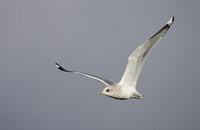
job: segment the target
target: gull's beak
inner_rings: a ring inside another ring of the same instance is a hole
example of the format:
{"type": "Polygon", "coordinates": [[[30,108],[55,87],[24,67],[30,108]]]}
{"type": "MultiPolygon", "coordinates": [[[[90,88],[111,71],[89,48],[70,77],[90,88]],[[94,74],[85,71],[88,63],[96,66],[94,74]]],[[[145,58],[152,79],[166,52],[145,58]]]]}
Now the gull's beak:
{"type": "Polygon", "coordinates": [[[98,94],[101,95],[105,93],[101,92],[98,94]]]}

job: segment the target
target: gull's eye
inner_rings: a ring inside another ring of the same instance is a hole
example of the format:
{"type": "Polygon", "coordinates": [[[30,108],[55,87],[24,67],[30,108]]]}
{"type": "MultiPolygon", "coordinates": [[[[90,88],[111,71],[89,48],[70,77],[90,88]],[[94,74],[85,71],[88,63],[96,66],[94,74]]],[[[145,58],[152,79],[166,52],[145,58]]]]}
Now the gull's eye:
{"type": "Polygon", "coordinates": [[[111,89],[107,89],[106,92],[109,92],[110,90],[111,89]]]}

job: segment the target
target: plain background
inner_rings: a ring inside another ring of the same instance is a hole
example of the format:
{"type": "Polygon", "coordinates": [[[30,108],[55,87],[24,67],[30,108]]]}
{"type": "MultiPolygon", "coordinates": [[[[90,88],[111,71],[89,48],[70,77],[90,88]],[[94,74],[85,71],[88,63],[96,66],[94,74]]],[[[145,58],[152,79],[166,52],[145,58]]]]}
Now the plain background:
{"type": "Polygon", "coordinates": [[[200,4],[199,0],[170,0],[166,1],[158,0],[145,1],[127,0],[0,0],[0,130],[61,130],[65,129],[70,130],[74,129],[79,130],[100,130],[104,129],[115,130],[131,130],[135,129],[144,130],[167,130],[171,129],[176,130],[200,129],[200,105],[199,96],[200,88],[199,84],[200,78],[200,63],[199,53],[200,45],[199,41],[200,33],[200,19],[199,15],[200,9],[200,4]],[[138,91],[145,96],[144,100],[137,100],[133,99],[124,101],[112,99],[105,96],[99,96],[98,93],[102,91],[105,85],[97,81],[80,76],[64,73],[56,69],[55,62],[59,62],[62,66],[71,70],[75,70],[90,73],[107,79],[113,82],[119,82],[123,73],[128,56],[141,44],[149,38],[161,28],[173,16],[175,16],[175,22],[151,53],[138,80],[138,91]]]}

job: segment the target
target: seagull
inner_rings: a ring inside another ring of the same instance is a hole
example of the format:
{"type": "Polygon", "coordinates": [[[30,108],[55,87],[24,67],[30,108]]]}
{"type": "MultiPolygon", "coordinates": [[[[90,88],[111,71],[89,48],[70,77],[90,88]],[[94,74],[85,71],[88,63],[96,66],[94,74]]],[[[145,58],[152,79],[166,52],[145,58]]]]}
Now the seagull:
{"type": "Polygon", "coordinates": [[[89,78],[91,78],[101,82],[106,85],[102,92],[99,93],[99,95],[104,95],[113,98],[121,100],[125,100],[134,98],[137,99],[143,99],[144,97],[143,95],[139,93],[136,89],[137,83],[138,78],[140,74],[144,64],[150,52],[158,42],[164,35],[168,30],[174,21],[174,15],[167,23],[166,25],[165,25],[156,33],[141,45],[130,55],[127,61],[126,67],[123,75],[120,82],[118,83],[114,83],[108,80],[94,75],[81,72],[68,70],[64,68],[57,63],[55,63],[57,68],[62,71],[65,72],[72,73],[88,77],[89,78]]]}

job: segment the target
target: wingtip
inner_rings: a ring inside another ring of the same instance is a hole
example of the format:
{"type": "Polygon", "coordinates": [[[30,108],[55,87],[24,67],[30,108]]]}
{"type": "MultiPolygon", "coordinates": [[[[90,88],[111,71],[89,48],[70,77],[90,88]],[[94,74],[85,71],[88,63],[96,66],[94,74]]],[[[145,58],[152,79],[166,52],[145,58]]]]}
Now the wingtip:
{"type": "Polygon", "coordinates": [[[61,66],[57,63],[55,63],[57,68],[58,69],[62,71],[69,72],[74,72],[72,71],[67,70],[61,66]]]}
{"type": "Polygon", "coordinates": [[[59,69],[63,68],[57,63],[55,63],[57,68],[59,69]]]}
{"type": "Polygon", "coordinates": [[[175,17],[173,15],[170,20],[169,20],[167,24],[170,26],[174,21],[175,17]]]}
{"type": "Polygon", "coordinates": [[[59,67],[59,64],[57,63],[55,63],[57,68],[59,67]]]}

